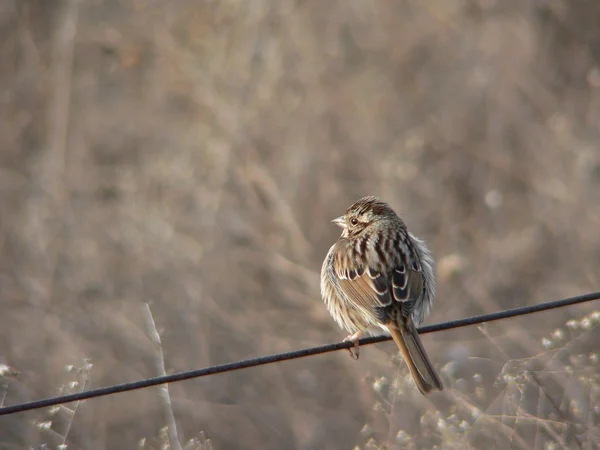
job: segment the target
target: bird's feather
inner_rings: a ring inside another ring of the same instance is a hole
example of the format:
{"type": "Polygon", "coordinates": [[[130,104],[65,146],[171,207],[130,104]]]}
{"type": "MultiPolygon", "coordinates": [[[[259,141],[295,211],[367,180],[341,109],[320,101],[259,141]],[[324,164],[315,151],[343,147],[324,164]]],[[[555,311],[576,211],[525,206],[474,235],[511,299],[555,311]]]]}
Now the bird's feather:
{"type": "Polygon", "coordinates": [[[342,256],[348,253],[343,241],[339,241],[334,248],[333,255],[343,255],[333,259],[334,272],[337,276],[340,289],[351,304],[368,314],[374,323],[386,324],[399,315],[406,317],[410,316],[414,308],[416,300],[422,296],[424,279],[420,271],[405,267],[402,261],[397,261],[394,267],[388,273],[384,273],[372,267],[364,268],[364,264],[357,262],[356,258],[342,256]]]}

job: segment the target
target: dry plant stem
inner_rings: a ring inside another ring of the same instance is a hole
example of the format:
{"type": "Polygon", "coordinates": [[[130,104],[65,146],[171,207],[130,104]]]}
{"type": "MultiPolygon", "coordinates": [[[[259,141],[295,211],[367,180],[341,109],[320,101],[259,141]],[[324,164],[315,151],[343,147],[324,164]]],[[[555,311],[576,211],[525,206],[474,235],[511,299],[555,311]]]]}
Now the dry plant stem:
{"type": "Polygon", "coordinates": [[[518,413],[513,415],[512,410],[514,403],[512,396],[519,397],[519,402],[522,396],[516,383],[508,383],[506,387],[503,389],[502,402],[502,411],[501,415],[495,416],[510,430],[506,435],[512,448],[512,441],[515,435],[518,435],[517,429],[518,427],[518,413]]]}
{"type": "Polygon", "coordinates": [[[493,338],[489,333],[486,328],[486,322],[476,327],[501,354],[505,359],[505,363],[506,362],[512,359],[505,351],[493,338]]]}
{"type": "MultiPolygon", "coordinates": [[[[553,429],[551,425],[565,425],[569,426],[569,424],[565,422],[561,422],[539,419],[541,418],[531,416],[531,415],[525,412],[522,418],[524,418],[534,422],[544,429],[564,450],[568,450],[570,448],[561,436],[553,429]]],[[[578,444],[577,448],[581,449],[582,448],[577,439],[575,439],[578,444]]]]}
{"type": "MultiPolygon", "coordinates": [[[[388,415],[388,430],[387,441],[390,448],[392,447],[393,431],[392,425],[395,412],[395,408],[398,395],[398,387],[393,383],[391,384],[392,388],[390,390],[391,394],[390,409],[388,415]]],[[[399,381],[399,376],[398,379],[399,381]]]]}
{"type": "Polygon", "coordinates": [[[3,385],[3,390],[2,397],[0,400],[0,407],[2,407],[4,406],[4,402],[7,394],[8,388],[8,384],[4,384],[6,385],[3,385]]]}
{"type": "MultiPolygon", "coordinates": [[[[540,380],[534,372],[529,371],[529,375],[534,381],[537,385],[541,396],[542,394],[554,408],[556,412],[562,420],[570,432],[572,437],[578,443],[578,448],[582,449],[582,444],[580,440],[577,435],[576,431],[565,415],[563,409],[558,405],[556,403],[549,394],[540,380]]],[[[565,447],[567,446],[559,437],[555,437],[559,443],[565,447]]],[[[548,433],[554,435],[550,430],[547,430],[548,433]]],[[[538,418],[540,415],[538,412],[538,418]]]]}
{"type": "MultiPolygon", "coordinates": [[[[544,410],[543,405],[544,407],[544,400],[546,397],[542,394],[544,394],[543,390],[540,385],[538,388],[538,398],[537,413],[537,417],[542,417],[543,412],[544,410]]],[[[540,426],[536,427],[535,435],[533,443],[533,448],[536,449],[540,447],[541,436],[540,435],[540,426]]]]}
{"type": "MultiPolygon", "coordinates": [[[[446,394],[448,397],[455,405],[460,406],[471,412],[472,415],[478,416],[476,420],[472,423],[471,429],[464,435],[467,439],[477,424],[484,427],[492,427],[496,426],[508,436],[512,429],[500,420],[497,419],[497,416],[490,415],[473,404],[463,395],[456,390],[447,390],[446,394]]],[[[519,448],[525,450],[529,450],[532,448],[517,433],[513,437],[513,443],[519,448]]]]}
{"type": "Polygon", "coordinates": [[[30,276],[46,288],[42,290],[34,290],[30,293],[37,304],[48,302],[54,289],[54,279],[61,254],[64,250],[64,240],[58,240],[58,244],[52,244],[62,232],[50,223],[57,217],[65,217],[67,190],[66,173],[67,147],[71,100],[70,95],[74,48],[78,22],[79,0],[66,0],[60,5],[53,31],[52,52],[52,60],[50,68],[50,79],[46,120],[46,146],[33,161],[31,167],[31,175],[34,182],[24,213],[25,226],[28,234],[35,237],[28,245],[31,259],[37,263],[32,264],[34,272],[30,276]]]}
{"type": "MultiPolygon", "coordinates": [[[[558,362],[553,359],[547,365],[547,372],[554,381],[565,388],[564,393],[565,399],[568,398],[576,402],[583,403],[585,399],[583,392],[574,385],[572,389],[567,392],[566,388],[571,382],[570,377],[565,374],[558,362]]],[[[515,339],[515,345],[519,345],[528,355],[535,355],[538,351],[538,343],[525,333],[520,333],[518,342],[515,339]]],[[[490,335],[486,332],[486,328],[477,327],[495,346],[498,350],[510,360],[514,359],[496,343],[490,335]]],[[[492,300],[487,293],[479,293],[469,289],[472,298],[478,298],[492,300]]]]}
{"type": "MultiPolygon", "coordinates": [[[[164,384],[159,387],[160,397],[162,401],[164,411],[167,422],[169,439],[170,443],[170,448],[174,450],[183,450],[179,440],[177,428],[171,404],[168,384],[164,384]]],[[[160,336],[156,328],[154,320],[148,303],[145,303],[146,322],[148,335],[153,345],[155,352],[155,358],[156,368],[158,376],[166,376],[162,346],[160,336]]]]}
{"type": "Polygon", "coordinates": [[[515,418],[514,419],[513,433],[510,437],[510,444],[512,447],[512,440],[515,434],[519,433],[519,428],[522,428],[523,420],[523,415],[525,412],[523,406],[525,402],[524,395],[524,390],[520,386],[516,386],[516,390],[518,394],[518,402],[516,406],[515,418]]]}
{"type": "MultiPolygon", "coordinates": [[[[592,449],[592,431],[594,428],[594,424],[593,417],[591,413],[589,413],[588,416],[588,429],[586,433],[587,448],[592,449]]],[[[590,390],[589,398],[590,402],[590,405],[593,404],[593,393],[591,389],[590,390]]]]}
{"type": "MultiPolygon", "coordinates": [[[[66,442],[76,414],[81,401],[76,401],[73,410],[71,410],[71,417],[67,425],[62,441],[62,445],[66,447],[66,442]]],[[[89,367],[91,367],[86,359],[85,364],[84,368],[85,368],[84,372],[83,383],[81,384],[81,388],[80,392],[85,391],[88,383],[89,377],[89,367]]]]}
{"type": "MultiPolygon", "coordinates": [[[[556,443],[560,444],[563,450],[569,450],[570,448],[565,441],[561,438],[559,434],[550,427],[550,425],[561,426],[565,426],[565,423],[563,422],[548,420],[541,419],[525,412],[519,409],[515,415],[508,415],[496,416],[492,415],[488,417],[494,417],[500,419],[510,418],[518,421],[519,419],[523,422],[535,423],[543,428],[552,438],[556,440],[556,443]]],[[[537,448],[536,447],[534,442],[533,449],[537,448]]],[[[579,445],[578,448],[582,448],[579,445]]]]}

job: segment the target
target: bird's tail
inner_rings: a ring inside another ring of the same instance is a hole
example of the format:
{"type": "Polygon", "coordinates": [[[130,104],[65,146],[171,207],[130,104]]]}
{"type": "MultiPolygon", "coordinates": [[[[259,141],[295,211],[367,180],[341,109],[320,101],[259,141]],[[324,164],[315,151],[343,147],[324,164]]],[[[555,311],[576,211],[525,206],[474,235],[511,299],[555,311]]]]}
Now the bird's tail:
{"type": "Polygon", "coordinates": [[[396,326],[392,324],[388,325],[389,330],[404,359],[417,386],[421,393],[425,395],[434,389],[442,391],[443,387],[442,381],[436,372],[428,357],[411,318],[407,318],[396,326]]]}

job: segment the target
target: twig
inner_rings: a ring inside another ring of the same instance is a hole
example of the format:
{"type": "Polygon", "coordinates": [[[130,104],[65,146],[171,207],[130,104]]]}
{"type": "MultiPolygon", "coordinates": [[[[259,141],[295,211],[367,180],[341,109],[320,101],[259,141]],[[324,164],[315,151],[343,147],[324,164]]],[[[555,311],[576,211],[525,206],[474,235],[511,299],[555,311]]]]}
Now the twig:
{"type": "MultiPolygon", "coordinates": [[[[168,384],[164,384],[159,387],[160,397],[162,401],[164,411],[167,422],[170,447],[175,450],[183,450],[179,440],[177,428],[172,408],[168,384]]],[[[161,339],[157,329],[148,303],[144,303],[146,316],[146,322],[148,335],[153,345],[155,352],[155,363],[158,376],[166,376],[161,339]]]]}
{"type": "MultiPolygon", "coordinates": [[[[70,414],[70,418],[62,440],[62,445],[58,448],[66,448],[66,444],[67,438],[73,423],[75,415],[81,402],[82,401],[76,401],[73,409],[68,411],[72,414],[70,414]]],[[[92,365],[89,359],[85,359],[83,368],[82,372],[83,376],[83,382],[81,385],[80,393],[81,392],[85,391],[88,383],[89,377],[89,373],[92,367],[92,365]]]]}

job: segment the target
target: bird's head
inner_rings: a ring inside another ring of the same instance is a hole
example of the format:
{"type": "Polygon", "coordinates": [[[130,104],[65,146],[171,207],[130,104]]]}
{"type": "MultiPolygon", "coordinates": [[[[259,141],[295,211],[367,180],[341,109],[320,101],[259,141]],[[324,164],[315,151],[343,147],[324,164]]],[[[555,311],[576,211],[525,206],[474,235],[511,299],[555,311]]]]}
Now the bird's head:
{"type": "Polygon", "coordinates": [[[344,215],[331,221],[342,228],[342,237],[350,238],[358,235],[371,225],[379,222],[383,220],[394,220],[399,218],[389,205],[376,197],[369,196],[360,199],[348,208],[344,215]]]}

